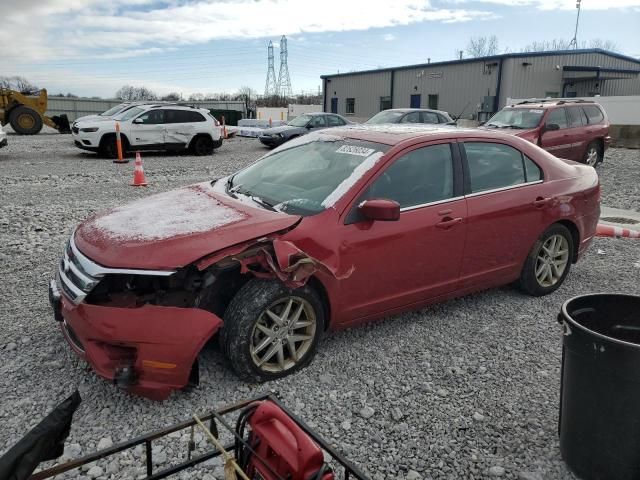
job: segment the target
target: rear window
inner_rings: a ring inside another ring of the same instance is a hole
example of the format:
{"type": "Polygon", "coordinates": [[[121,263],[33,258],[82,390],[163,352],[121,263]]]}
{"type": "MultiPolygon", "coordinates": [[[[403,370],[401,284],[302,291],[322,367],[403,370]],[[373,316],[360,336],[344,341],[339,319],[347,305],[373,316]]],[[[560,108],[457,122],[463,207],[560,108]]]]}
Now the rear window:
{"type": "Polygon", "coordinates": [[[588,119],[588,124],[594,124],[602,122],[605,119],[599,107],[592,105],[586,105],[582,107],[588,119]]]}

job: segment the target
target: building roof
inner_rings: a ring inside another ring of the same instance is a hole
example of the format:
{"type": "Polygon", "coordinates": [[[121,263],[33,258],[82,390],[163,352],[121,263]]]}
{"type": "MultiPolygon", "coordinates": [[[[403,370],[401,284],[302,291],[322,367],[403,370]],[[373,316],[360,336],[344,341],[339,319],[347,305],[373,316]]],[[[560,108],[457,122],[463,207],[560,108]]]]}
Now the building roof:
{"type": "Polygon", "coordinates": [[[606,55],[615,58],[632,62],[640,65],[640,60],[636,58],[597,48],[590,49],[558,50],[554,51],[534,52],[508,53],[497,55],[456,60],[417,64],[394,67],[390,67],[352,72],[320,75],[322,79],[355,75],[373,73],[387,72],[412,69],[452,65],[477,62],[483,62],[514,58],[530,57],[564,55],[589,54],[597,53],[606,55]]]}

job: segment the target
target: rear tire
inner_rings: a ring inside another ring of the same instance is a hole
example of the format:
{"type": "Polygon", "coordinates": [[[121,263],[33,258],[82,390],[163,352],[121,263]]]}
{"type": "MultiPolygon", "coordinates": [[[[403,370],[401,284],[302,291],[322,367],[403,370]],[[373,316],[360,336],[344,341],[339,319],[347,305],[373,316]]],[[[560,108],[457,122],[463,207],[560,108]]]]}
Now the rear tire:
{"type": "Polygon", "coordinates": [[[318,294],[308,285],[295,289],[290,289],[277,280],[252,279],[240,289],[230,303],[224,315],[224,324],[220,337],[222,349],[229,360],[234,371],[244,380],[261,382],[286,376],[308,365],[315,354],[318,342],[324,329],[324,309],[318,294]]]}
{"type": "Polygon", "coordinates": [[[519,287],[526,293],[533,296],[543,296],[553,292],[561,286],[569,272],[574,254],[574,247],[572,235],[564,225],[554,224],[545,231],[535,243],[525,261],[519,281],[519,287]]]}
{"type": "Polygon", "coordinates": [[[192,145],[192,150],[195,156],[203,156],[212,155],[214,148],[214,144],[211,138],[203,135],[195,138],[192,145]]]}
{"type": "Polygon", "coordinates": [[[590,143],[587,147],[583,161],[586,164],[595,168],[597,165],[603,161],[603,153],[601,145],[599,141],[595,141],[590,143]]]}
{"type": "Polygon", "coordinates": [[[23,105],[21,105],[11,110],[9,117],[9,121],[13,130],[17,133],[23,135],[32,135],[37,134],[42,130],[43,122],[39,113],[32,109],[23,105]]]}

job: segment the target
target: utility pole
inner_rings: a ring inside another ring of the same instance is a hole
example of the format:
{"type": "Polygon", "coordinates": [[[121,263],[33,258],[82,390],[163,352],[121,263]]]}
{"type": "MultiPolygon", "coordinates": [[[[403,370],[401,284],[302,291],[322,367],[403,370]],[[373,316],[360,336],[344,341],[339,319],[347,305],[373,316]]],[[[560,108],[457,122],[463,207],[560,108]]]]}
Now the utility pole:
{"type": "Polygon", "coordinates": [[[574,36],[569,45],[570,49],[573,45],[574,50],[578,48],[577,35],[579,23],[580,14],[581,6],[581,0],[576,0],[577,15],[575,28],[574,35],[574,36]]]}

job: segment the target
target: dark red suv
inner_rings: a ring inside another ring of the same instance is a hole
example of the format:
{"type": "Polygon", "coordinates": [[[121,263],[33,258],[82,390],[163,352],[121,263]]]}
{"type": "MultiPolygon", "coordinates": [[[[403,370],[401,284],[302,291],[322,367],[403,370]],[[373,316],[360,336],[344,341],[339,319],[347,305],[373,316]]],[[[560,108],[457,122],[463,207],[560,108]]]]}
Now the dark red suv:
{"type": "Polygon", "coordinates": [[[557,157],[578,161],[594,167],[603,160],[604,153],[611,141],[609,134],[609,124],[606,114],[601,106],[596,103],[582,100],[528,100],[515,105],[505,107],[484,124],[483,128],[499,129],[523,138],[543,148],[557,157]]]}

